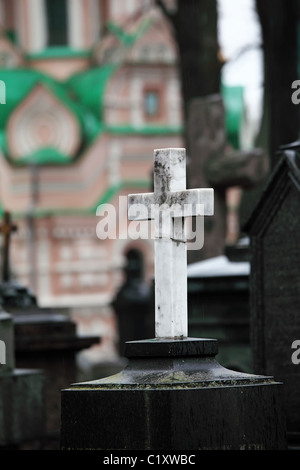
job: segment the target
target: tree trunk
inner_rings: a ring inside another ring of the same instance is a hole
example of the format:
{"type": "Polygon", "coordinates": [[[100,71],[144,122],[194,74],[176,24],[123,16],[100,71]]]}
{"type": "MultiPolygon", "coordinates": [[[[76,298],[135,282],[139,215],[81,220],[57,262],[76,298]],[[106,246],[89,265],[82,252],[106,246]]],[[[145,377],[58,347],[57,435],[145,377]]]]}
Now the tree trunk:
{"type": "Polygon", "coordinates": [[[278,157],[276,153],[280,145],[286,144],[298,139],[299,135],[299,110],[297,106],[292,103],[291,97],[293,91],[291,87],[294,80],[298,79],[298,50],[297,39],[299,0],[256,0],[256,5],[261,24],[263,37],[265,88],[265,107],[264,111],[268,126],[267,140],[266,144],[269,155],[271,167],[275,167],[278,157]]]}
{"type": "Polygon", "coordinates": [[[193,98],[197,98],[206,96],[220,92],[220,78],[221,64],[218,54],[219,49],[218,45],[217,22],[217,4],[216,0],[177,0],[177,7],[175,11],[169,10],[163,0],[158,0],[157,3],[163,10],[166,15],[174,26],[174,35],[178,46],[179,54],[179,63],[181,83],[185,117],[187,119],[189,104],[193,98]]]}

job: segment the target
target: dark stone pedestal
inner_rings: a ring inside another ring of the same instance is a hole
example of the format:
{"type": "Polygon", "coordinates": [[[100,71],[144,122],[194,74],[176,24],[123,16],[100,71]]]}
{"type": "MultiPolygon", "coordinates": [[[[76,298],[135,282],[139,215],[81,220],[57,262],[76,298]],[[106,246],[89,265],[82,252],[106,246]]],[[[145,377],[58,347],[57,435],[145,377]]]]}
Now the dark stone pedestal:
{"type": "Polygon", "coordinates": [[[123,358],[125,349],[125,343],[129,341],[138,340],[152,336],[155,332],[154,323],[152,313],[153,309],[152,300],[152,290],[142,278],[138,268],[132,262],[127,265],[125,270],[126,280],[117,293],[112,303],[112,306],[115,312],[118,323],[119,343],[119,355],[123,358]]]}
{"type": "Polygon", "coordinates": [[[299,242],[300,226],[299,210],[300,206],[300,141],[281,147],[277,156],[278,160],[257,203],[244,226],[243,230],[248,233],[251,241],[250,247],[251,253],[251,273],[249,283],[250,290],[249,302],[251,314],[250,330],[251,345],[253,352],[253,372],[264,374],[266,370],[284,383],[288,439],[290,447],[300,449],[300,377],[299,352],[300,326],[300,246],[299,242]]]}
{"type": "Polygon", "coordinates": [[[249,283],[250,263],[245,258],[239,257],[239,249],[234,250],[231,246],[230,257],[225,255],[189,265],[188,270],[188,292],[189,332],[190,336],[218,338],[220,352],[218,356],[220,363],[227,368],[242,372],[253,373],[252,354],[250,343],[249,283]]]}
{"type": "Polygon", "coordinates": [[[272,377],[258,376],[231,371],[223,367],[216,361],[217,347],[217,340],[187,338],[182,340],[156,339],[126,343],[125,353],[129,360],[128,366],[120,373],[104,379],[73,385],[68,389],[62,391],[61,450],[93,449],[104,450],[171,450],[238,449],[286,449],[285,428],[285,420],[282,397],[283,391],[282,384],[275,382],[272,377]]]}
{"type": "Polygon", "coordinates": [[[80,351],[87,349],[101,340],[97,336],[78,336],[76,323],[70,319],[68,313],[60,314],[49,308],[41,308],[32,293],[25,287],[15,282],[0,283],[0,291],[5,309],[12,315],[14,326],[15,350],[15,360],[17,368],[41,369],[45,375],[46,431],[43,442],[44,450],[59,448],[60,410],[60,397],[61,389],[78,380],[78,374],[76,362],[76,354],[80,351]]]}
{"type": "Polygon", "coordinates": [[[76,324],[69,319],[64,315],[59,315],[51,313],[30,314],[16,315],[14,318],[15,334],[15,348],[16,364],[20,367],[29,367],[42,369],[45,373],[46,389],[46,428],[47,432],[44,447],[57,449],[59,445],[60,413],[60,395],[61,389],[65,387],[71,382],[78,380],[78,373],[76,363],[76,353],[89,347],[100,340],[96,337],[81,337],[76,334],[76,324]]]}
{"type": "Polygon", "coordinates": [[[22,369],[15,368],[14,333],[12,316],[0,309],[0,339],[5,343],[5,355],[3,363],[0,366],[0,450],[5,449],[22,449],[22,446],[36,447],[38,442],[44,439],[45,433],[45,378],[42,370],[22,369]]]}
{"type": "Polygon", "coordinates": [[[31,448],[44,439],[45,435],[45,410],[44,406],[45,392],[45,384],[43,372],[38,370],[16,369],[4,375],[0,375],[0,390],[1,394],[0,399],[0,450],[9,447],[22,450],[22,446],[31,448]]]}

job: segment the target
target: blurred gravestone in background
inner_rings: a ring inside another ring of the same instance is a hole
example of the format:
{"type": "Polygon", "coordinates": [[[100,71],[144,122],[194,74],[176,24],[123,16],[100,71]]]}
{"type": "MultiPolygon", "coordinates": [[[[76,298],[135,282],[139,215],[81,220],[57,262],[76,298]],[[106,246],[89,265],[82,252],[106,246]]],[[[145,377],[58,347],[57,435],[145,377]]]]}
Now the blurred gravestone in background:
{"type": "Polygon", "coordinates": [[[188,267],[188,298],[189,320],[189,337],[218,338],[219,347],[218,361],[228,369],[251,373],[253,369],[252,353],[250,342],[249,282],[250,265],[246,251],[242,247],[236,248],[231,247],[230,253],[191,264],[188,267]]]}
{"type": "Polygon", "coordinates": [[[141,253],[137,250],[133,249],[128,252],[126,257],[127,263],[124,270],[125,280],[123,284],[117,293],[112,305],[116,313],[118,322],[119,342],[119,352],[122,357],[124,354],[125,341],[138,340],[154,337],[154,316],[152,314],[152,303],[153,301],[151,289],[143,279],[143,262],[141,253]]]}
{"type": "Polygon", "coordinates": [[[226,190],[231,187],[237,186],[248,189],[258,185],[266,175],[268,168],[267,157],[262,149],[245,150],[232,148],[228,143],[226,134],[224,105],[221,95],[212,95],[202,98],[195,99],[191,102],[187,130],[189,145],[189,186],[194,187],[213,187],[215,192],[215,212],[213,220],[204,221],[206,238],[203,249],[197,252],[189,251],[189,258],[190,262],[222,255],[225,249],[227,228],[227,217],[226,190]]]}
{"type": "MultiPolygon", "coordinates": [[[[70,320],[67,309],[62,313],[49,308],[41,308],[36,298],[29,289],[11,278],[10,253],[10,234],[18,228],[12,223],[10,214],[6,211],[0,229],[2,236],[2,281],[0,285],[0,297],[3,308],[9,313],[13,325],[14,343],[14,359],[17,367],[24,369],[34,369],[43,371],[45,378],[43,384],[43,400],[45,400],[45,430],[43,436],[43,445],[54,449],[58,448],[60,417],[60,390],[69,383],[77,380],[76,353],[91,346],[100,340],[94,336],[78,336],[75,322],[70,320]]],[[[16,395],[18,405],[14,419],[20,422],[24,421],[23,411],[19,404],[20,398],[16,395]]],[[[19,393],[17,382],[16,391],[12,388],[11,393],[19,393]]],[[[30,386],[30,373],[25,380],[29,380],[28,387],[30,386]]],[[[37,419],[40,410],[37,404],[37,419]]],[[[38,381],[36,373],[33,380],[38,381]]],[[[30,399],[25,393],[24,398],[30,399]]],[[[30,388],[30,394],[34,393],[30,388]]]]}
{"type": "Polygon", "coordinates": [[[28,449],[35,449],[40,446],[44,439],[46,434],[45,409],[45,379],[43,371],[16,367],[15,358],[15,344],[14,325],[12,316],[5,312],[0,305],[0,340],[5,345],[4,352],[4,357],[1,357],[0,372],[0,449],[22,449],[22,446],[27,446],[28,449]]]}

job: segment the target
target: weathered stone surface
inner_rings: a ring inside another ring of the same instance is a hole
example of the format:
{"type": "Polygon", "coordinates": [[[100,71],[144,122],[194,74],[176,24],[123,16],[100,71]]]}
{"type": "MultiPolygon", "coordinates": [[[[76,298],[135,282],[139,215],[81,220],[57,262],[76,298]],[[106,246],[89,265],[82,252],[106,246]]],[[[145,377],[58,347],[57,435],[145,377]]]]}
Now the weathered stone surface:
{"type": "Polygon", "coordinates": [[[0,305],[0,340],[4,343],[3,352],[4,352],[3,356],[4,361],[0,365],[0,375],[10,372],[15,368],[14,343],[14,327],[12,317],[1,309],[0,305]]]}
{"type": "Polygon", "coordinates": [[[251,244],[250,308],[251,316],[251,338],[254,360],[254,371],[258,373],[268,373],[273,374],[285,384],[285,403],[287,414],[287,428],[290,438],[300,446],[300,365],[292,360],[292,356],[295,351],[291,348],[294,340],[300,340],[300,253],[299,244],[300,222],[299,214],[300,202],[300,146],[298,142],[281,152],[278,158],[278,163],[272,174],[258,203],[244,228],[250,236],[251,244]]]}
{"type": "Polygon", "coordinates": [[[42,370],[44,374],[45,390],[45,410],[46,430],[43,443],[52,449],[57,449],[59,440],[60,412],[60,390],[77,379],[76,353],[84,349],[88,349],[92,345],[99,342],[101,338],[94,336],[77,336],[76,325],[70,318],[68,314],[58,314],[51,309],[40,308],[34,295],[25,287],[14,281],[0,283],[0,294],[4,306],[8,313],[12,314],[12,319],[14,331],[15,364],[18,369],[25,369],[42,370]]]}
{"type": "MultiPolygon", "coordinates": [[[[186,280],[182,282],[181,268],[186,278],[186,259],[177,265],[176,253],[155,252],[155,257],[159,275],[155,274],[156,292],[156,305],[165,307],[155,313],[157,317],[165,327],[166,334],[161,336],[162,328],[156,329],[156,337],[150,340],[127,342],[125,352],[129,362],[123,371],[113,376],[90,382],[75,384],[62,392],[61,449],[136,450],[157,450],[244,449],[282,449],[286,448],[285,435],[285,419],[282,403],[282,385],[274,381],[272,377],[257,376],[241,373],[224,368],[216,361],[217,341],[210,339],[188,338],[178,311],[175,317],[178,321],[174,330],[173,317],[169,311],[180,294],[184,298],[182,314],[184,323],[187,319],[186,292],[186,280]],[[172,277],[169,270],[175,265],[176,277],[172,277]],[[173,288],[181,289],[175,295],[173,288]],[[165,282],[164,276],[171,278],[165,282]]],[[[178,155],[182,152],[171,152],[171,157],[178,155]]],[[[172,242],[170,235],[165,240],[172,242]]]]}
{"type": "Polygon", "coordinates": [[[43,372],[38,370],[16,369],[12,372],[4,375],[0,375],[0,447],[17,446],[36,440],[41,442],[45,436],[45,378],[43,372]]]}
{"type": "Polygon", "coordinates": [[[5,364],[0,364],[0,448],[3,447],[19,446],[30,441],[43,439],[45,435],[45,379],[43,371],[39,370],[23,369],[15,369],[14,330],[13,317],[2,310],[0,314],[0,338],[5,344],[5,364]]]}
{"type": "Polygon", "coordinates": [[[213,187],[222,187],[226,188],[236,186],[240,186],[246,189],[251,188],[262,182],[262,176],[266,175],[265,154],[262,149],[253,149],[252,151],[238,150],[225,150],[223,155],[219,155],[219,158],[212,159],[207,162],[206,171],[206,176],[208,180],[213,187]]]}
{"type": "Polygon", "coordinates": [[[197,338],[190,338],[183,341],[154,339],[147,341],[127,343],[126,353],[129,358],[129,364],[122,372],[114,376],[91,382],[75,384],[68,389],[62,391],[62,412],[61,449],[137,450],[268,449],[286,449],[285,420],[282,402],[282,385],[276,382],[272,378],[239,373],[223,368],[215,359],[218,343],[214,340],[205,340],[197,338]]]}
{"type": "Polygon", "coordinates": [[[60,416],[60,390],[78,379],[76,361],[76,353],[84,349],[88,349],[92,344],[99,343],[100,338],[93,336],[78,336],[75,323],[69,319],[66,315],[58,315],[54,313],[43,313],[43,309],[40,309],[40,313],[19,314],[14,316],[15,336],[16,351],[15,354],[17,368],[25,368],[40,369],[44,371],[45,377],[46,435],[45,440],[55,450],[58,446],[59,438],[60,416]]]}
{"type": "MultiPolygon", "coordinates": [[[[222,365],[231,369],[246,372],[253,373],[253,363],[250,342],[249,282],[250,264],[247,260],[238,261],[240,255],[235,253],[230,249],[231,260],[225,255],[191,264],[188,267],[188,300],[189,322],[189,335],[195,337],[201,337],[218,338],[219,348],[218,360],[222,365]]],[[[243,252],[242,259],[245,256],[243,252]]]]}
{"type": "Polygon", "coordinates": [[[186,216],[201,215],[213,215],[213,192],[212,188],[186,190],[186,154],[185,149],[170,148],[154,150],[154,193],[133,195],[128,195],[128,212],[130,220],[142,220],[154,218],[155,226],[155,337],[187,337],[188,333],[187,302],[187,251],[185,221],[186,216]],[[136,212],[135,215],[131,215],[132,206],[138,204],[150,210],[136,212]],[[158,207],[153,211],[154,206],[158,207]]]}
{"type": "Polygon", "coordinates": [[[188,253],[190,263],[224,254],[227,230],[226,207],[226,188],[233,186],[239,186],[245,189],[251,189],[263,181],[268,172],[268,160],[262,149],[236,150],[229,147],[226,136],[224,105],[221,95],[211,95],[206,97],[194,99],[190,102],[187,131],[189,146],[188,152],[190,158],[188,179],[190,187],[213,187],[215,196],[214,207],[214,217],[204,221],[205,229],[205,243],[202,250],[188,253]]]}

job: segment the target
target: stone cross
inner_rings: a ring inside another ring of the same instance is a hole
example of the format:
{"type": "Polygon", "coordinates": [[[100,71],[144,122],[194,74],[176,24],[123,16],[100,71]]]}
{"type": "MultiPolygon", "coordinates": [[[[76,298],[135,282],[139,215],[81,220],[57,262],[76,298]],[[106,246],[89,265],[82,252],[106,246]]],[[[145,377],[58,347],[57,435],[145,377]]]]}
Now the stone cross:
{"type": "Polygon", "coordinates": [[[11,233],[17,230],[17,226],[11,223],[11,217],[9,212],[5,211],[3,218],[3,223],[0,227],[0,232],[3,236],[2,245],[2,281],[7,283],[10,279],[9,253],[10,243],[10,239],[11,233]]]}
{"type": "Polygon", "coordinates": [[[176,148],[154,150],[154,193],[132,194],[128,196],[128,220],[147,220],[154,219],[155,227],[154,243],[155,247],[155,337],[160,338],[182,338],[188,336],[187,293],[187,251],[186,228],[186,216],[196,216],[213,215],[213,189],[208,188],[186,190],[186,158],[185,149],[176,148]],[[133,213],[133,208],[141,208],[133,213]]]}
{"type": "Polygon", "coordinates": [[[201,250],[188,252],[188,262],[194,262],[222,255],[226,246],[228,212],[226,196],[227,190],[235,187],[243,190],[243,201],[240,207],[240,217],[244,218],[248,211],[247,206],[251,207],[256,199],[259,188],[268,174],[268,158],[263,149],[255,148],[234,150],[229,143],[226,131],[226,120],[224,103],[221,95],[216,94],[194,99],[189,104],[188,122],[186,128],[186,137],[188,142],[190,159],[189,168],[189,183],[191,187],[214,187],[214,217],[205,222],[206,232],[205,247],[201,250]]]}

